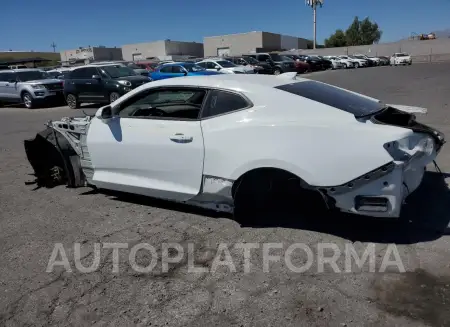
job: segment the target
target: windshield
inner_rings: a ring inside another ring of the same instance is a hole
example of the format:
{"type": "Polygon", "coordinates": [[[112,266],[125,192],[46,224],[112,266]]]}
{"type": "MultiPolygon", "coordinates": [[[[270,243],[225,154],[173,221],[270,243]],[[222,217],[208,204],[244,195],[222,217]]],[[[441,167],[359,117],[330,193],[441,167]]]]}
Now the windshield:
{"type": "Polygon", "coordinates": [[[189,72],[194,72],[205,71],[206,69],[196,64],[183,64],[183,67],[189,72]]]}
{"type": "Polygon", "coordinates": [[[223,60],[221,61],[217,61],[216,63],[225,68],[237,67],[238,66],[229,61],[223,60]]]}
{"type": "Polygon", "coordinates": [[[18,79],[23,82],[34,80],[39,80],[49,78],[49,77],[45,72],[39,71],[24,71],[20,72],[16,72],[18,79]]]}
{"type": "Polygon", "coordinates": [[[299,82],[281,85],[275,88],[294,94],[295,94],[320,103],[339,109],[352,114],[358,118],[372,114],[385,108],[385,105],[379,102],[373,101],[345,90],[315,81],[306,81],[304,82],[299,82]]]}
{"type": "Polygon", "coordinates": [[[109,65],[111,66],[106,66],[100,67],[103,72],[104,72],[112,78],[117,78],[131,76],[135,76],[136,74],[131,68],[123,66],[124,65],[109,65]]]}
{"type": "Polygon", "coordinates": [[[253,65],[255,64],[259,64],[259,62],[255,59],[252,57],[247,57],[243,59],[248,63],[253,65]]]}
{"type": "Polygon", "coordinates": [[[397,57],[405,57],[409,55],[401,53],[400,54],[396,54],[397,57]]]}

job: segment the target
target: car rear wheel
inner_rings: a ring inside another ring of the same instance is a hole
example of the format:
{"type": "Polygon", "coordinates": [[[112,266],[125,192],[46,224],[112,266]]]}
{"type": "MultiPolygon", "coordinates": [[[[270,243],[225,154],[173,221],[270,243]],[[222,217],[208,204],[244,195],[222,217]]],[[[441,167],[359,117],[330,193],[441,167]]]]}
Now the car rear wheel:
{"type": "Polygon", "coordinates": [[[274,70],[274,75],[280,75],[282,73],[281,70],[282,69],[276,68],[274,70]]]}
{"type": "Polygon", "coordinates": [[[264,218],[273,219],[280,219],[289,217],[295,213],[295,217],[299,214],[317,213],[321,210],[325,211],[326,207],[325,203],[319,192],[308,190],[303,187],[299,178],[287,172],[281,170],[268,168],[263,168],[248,173],[237,180],[233,186],[232,192],[234,200],[234,215],[237,220],[244,222],[255,222],[260,223],[264,218]]]}
{"type": "Polygon", "coordinates": [[[120,98],[120,95],[116,92],[112,92],[109,97],[110,103],[111,103],[115,101],[120,98]]]}
{"type": "Polygon", "coordinates": [[[73,94],[68,94],[66,98],[66,101],[70,109],[76,109],[80,107],[80,103],[78,101],[77,97],[73,94]]]}
{"type": "Polygon", "coordinates": [[[26,92],[24,92],[22,96],[22,100],[26,108],[30,109],[34,108],[35,104],[34,102],[35,102],[33,98],[30,93],[26,92]]]}
{"type": "Polygon", "coordinates": [[[360,66],[360,65],[357,61],[355,64],[355,68],[359,68],[360,66]]]}

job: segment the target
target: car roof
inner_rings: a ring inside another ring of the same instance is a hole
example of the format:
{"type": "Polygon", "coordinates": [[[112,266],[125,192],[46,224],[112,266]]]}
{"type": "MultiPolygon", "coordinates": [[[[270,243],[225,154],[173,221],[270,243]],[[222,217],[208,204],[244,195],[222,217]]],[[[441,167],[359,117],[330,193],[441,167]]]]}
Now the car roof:
{"type": "Polygon", "coordinates": [[[286,78],[287,76],[280,75],[276,77],[275,76],[260,74],[220,74],[216,75],[196,76],[184,77],[180,77],[150,82],[148,87],[161,86],[187,86],[212,87],[230,89],[245,91],[250,91],[256,88],[254,87],[265,87],[274,88],[274,87],[294,82],[301,82],[308,81],[308,79],[298,77],[294,80],[291,78],[286,78]]]}
{"type": "Polygon", "coordinates": [[[101,63],[95,64],[91,64],[75,67],[72,70],[72,71],[83,68],[89,68],[96,67],[94,68],[101,66],[115,66],[121,63],[115,62],[117,63],[107,62],[109,63],[105,63],[99,64],[101,63]]]}
{"type": "Polygon", "coordinates": [[[1,73],[5,73],[7,72],[11,73],[18,72],[24,72],[39,71],[43,71],[43,70],[36,68],[28,68],[24,69],[14,69],[4,70],[0,70],[1,73]]]}

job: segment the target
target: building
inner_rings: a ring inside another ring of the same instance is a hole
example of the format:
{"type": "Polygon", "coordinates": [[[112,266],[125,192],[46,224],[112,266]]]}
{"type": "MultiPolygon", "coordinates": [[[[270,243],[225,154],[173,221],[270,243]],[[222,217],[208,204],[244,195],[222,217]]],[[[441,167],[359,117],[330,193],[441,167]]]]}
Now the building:
{"type": "Polygon", "coordinates": [[[203,57],[203,43],[165,40],[164,41],[160,41],[123,45],[122,48],[122,52],[124,60],[136,61],[157,59],[162,60],[178,60],[182,58],[193,57],[203,57]]]}
{"type": "MultiPolygon", "coordinates": [[[[18,62],[22,61],[27,65],[32,63],[34,60],[32,59],[45,59],[45,62],[40,62],[37,66],[44,66],[48,64],[55,64],[59,61],[60,57],[57,52],[50,52],[28,51],[15,51],[9,50],[11,51],[0,51],[0,62],[11,62],[15,61],[18,62]]],[[[33,64],[29,66],[34,66],[33,64]]]]}
{"type": "Polygon", "coordinates": [[[80,47],[77,49],[62,51],[60,52],[60,56],[62,65],[66,66],[75,64],[82,63],[86,64],[94,61],[117,60],[122,60],[122,50],[119,48],[108,48],[103,46],[93,47],[89,46],[87,47],[80,47]]]}
{"type": "Polygon", "coordinates": [[[266,32],[258,31],[254,31],[252,32],[208,37],[204,37],[204,53],[205,57],[211,56],[240,55],[250,53],[297,49],[307,49],[311,41],[306,39],[266,32]]]}

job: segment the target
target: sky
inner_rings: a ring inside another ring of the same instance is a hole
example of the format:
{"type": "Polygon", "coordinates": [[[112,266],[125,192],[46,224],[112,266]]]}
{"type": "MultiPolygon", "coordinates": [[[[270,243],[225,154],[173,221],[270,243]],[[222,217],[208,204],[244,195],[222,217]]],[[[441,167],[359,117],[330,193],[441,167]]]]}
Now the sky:
{"type": "MultiPolygon", "coordinates": [[[[312,9],[306,6],[304,0],[295,0],[273,1],[268,0],[248,1],[173,0],[169,1],[137,0],[126,1],[120,0],[47,0],[43,1],[29,0],[1,0],[0,39],[0,51],[14,50],[19,51],[53,51],[50,45],[54,42],[57,46],[56,51],[72,49],[82,46],[121,46],[125,44],[156,41],[165,39],[202,42],[204,36],[212,36],[257,31],[264,31],[312,39],[313,35],[312,9]]],[[[450,28],[450,0],[437,0],[430,2],[415,0],[366,0],[362,1],[350,0],[324,0],[324,6],[317,11],[317,40],[320,44],[337,29],[346,29],[356,15],[361,19],[368,17],[379,25],[383,33],[381,42],[390,42],[409,37],[412,32],[420,34],[450,28]]]]}

